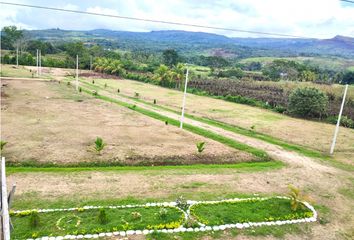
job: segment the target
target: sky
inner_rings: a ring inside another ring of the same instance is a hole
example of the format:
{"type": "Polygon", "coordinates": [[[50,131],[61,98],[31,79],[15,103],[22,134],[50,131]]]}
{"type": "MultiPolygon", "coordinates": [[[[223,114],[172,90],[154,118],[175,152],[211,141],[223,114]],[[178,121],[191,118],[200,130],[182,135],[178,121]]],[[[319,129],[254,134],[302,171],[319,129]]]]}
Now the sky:
{"type": "MultiPolygon", "coordinates": [[[[158,20],[179,22],[193,24],[276,33],[318,38],[331,38],[337,35],[354,37],[354,4],[346,3],[336,0],[221,0],[217,1],[207,0],[91,0],[78,0],[74,1],[62,0],[0,0],[6,2],[19,3],[100,13],[158,20]]],[[[109,29],[113,30],[132,31],[173,30],[179,30],[209,32],[235,37],[262,37],[261,35],[249,34],[217,30],[142,22],[97,16],[93,16],[44,10],[9,6],[0,3],[0,27],[14,25],[23,29],[42,29],[57,28],[71,30],[109,29]]]]}

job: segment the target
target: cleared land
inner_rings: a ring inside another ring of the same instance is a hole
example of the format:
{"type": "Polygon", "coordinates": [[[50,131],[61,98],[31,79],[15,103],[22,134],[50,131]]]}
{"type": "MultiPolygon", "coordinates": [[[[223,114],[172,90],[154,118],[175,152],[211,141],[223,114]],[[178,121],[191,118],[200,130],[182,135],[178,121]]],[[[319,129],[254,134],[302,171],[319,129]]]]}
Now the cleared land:
{"type": "Polygon", "coordinates": [[[5,85],[2,89],[2,139],[8,142],[4,153],[8,160],[12,162],[68,164],[95,164],[103,163],[118,165],[158,165],[202,163],[232,163],[253,160],[252,155],[232,149],[217,142],[189,133],[121,107],[98,100],[83,94],[77,95],[72,87],[52,81],[24,80],[2,80],[5,85]],[[94,141],[97,136],[102,137],[107,144],[101,155],[94,152],[94,141]],[[196,143],[206,141],[206,150],[201,154],[197,154],[196,143]]]}
{"type": "MultiPolygon", "coordinates": [[[[286,163],[286,167],[269,167],[268,163],[243,163],[232,165],[240,167],[229,167],[225,164],[221,167],[204,166],[178,167],[141,167],[77,168],[26,168],[8,167],[8,184],[17,183],[17,189],[13,209],[72,207],[87,205],[129,204],[142,202],[174,200],[181,195],[188,199],[199,200],[209,200],[256,195],[267,196],[288,194],[287,185],[294,184],[312,197],[316,208],[319,213],[319,221],[315,223],[286,226],[253,228],[239,231],[227,231],[211,233],[188,233],[176,235],[167,235],[163,234],[148,236],[148,239],[233,239],[237,237],[241,239],[254,239],[262,236],[266,239],[273,239],[281,237],[285,239],[351,239],[353,235],[354,183],[352,172],[342,170],[313,159],[267,145],[259,145],[268,152],[286,157],[277,159],[286,163]]],[[[136,92],[140,93],[141,98],[151,102],[155,97],[159,105],[163,105],[179,110],[181,100],[179,92],[131,81],[107,80],[108,85],[106,91],[100,90],[102,94],[110,91],[109,87],[114,83],[120,84],[121,93],[134,97],[136,92]],[[175,104],[168,101],[169,97],[175,100],[175,104]],[[138,90],[132,86],[138,86],[143,90],[138,90]]],[[[272,119],[274,113],[256,108],[226,102],[208,98],[202,98],[213,107],[230,106],[233,118],[249,127],[246,120],[253,121],[259,117],[259,121],[269,125],[277,128],[277,122],[272,119]],[[239,109],[239,117],[233,112],[231,107],[244,109],[245,115],[239,109]],[[253,118],[251,114],[252,108],[255,113],[253,118]]],[[[95,99],[88,95],[82,94],[83,102],[75,102],[73,87],[55,82],[39,82],[60,96],[60,103],[68,101],[79,104],[90,103],[104,109],[105,107],[117,109],[119,106],[95,99]]],[[[203,106],[203,101],[196,96],[189,95],[187,103],[192,99],[197,102],[189,105],[187,111],[192,114],[192,107],[197,108],[198,104],[203,106]]],[[[74,115],[76,113],[63,109],[63,115],[74,115]]],[[[283,120],[292,119],[282,115],[274,114],[283,120]]],[[[29,95],[22,95],[22,101],[26,102],[29,95]]],[[[130,239],[145,239],[141,236],[134,236],[130,239]]],[[[166,127],[163,123],[156,121],[159,127],[166,127]]],[[[72,121],[63,123],[67,125],[76,124],[72,121]]],[[[104,80],[99,80],[100,87],[104,85],[104,80]]],[[[117,96],[115,85],[112,93],[117,96]]],[[[172,132],[176,127],[169,126],[172,132]]],[[[96,120],[97,116],[99,112],[95,112],[96,120]]],[[[221,113],[226,116],[226,111],[221,113]]],[[[304,125],[309,121],[303,121],[304,125]]],[[[229,138],[233,134],[228,133],[229,138]]]]}
{"type": "MultiPolygon", "coordinates": [[[[290,117],[267,110],[228,102],[208,97],[198,96],[188,93],[186,105],[186,112],[197,116],[209,118],[248,129],[252,127],[255,131],[269,135],[285,141],[303,146],[320,151],[326,154],[328,154],[333,135],[334,125],[312,121],[309,121],[290,117]]],[[[182,92],[139,82],[127,80],[105,79],[95,79],[95,84],[102,87],[107,84],[107,89],[116,92],[118,88],[121,94],[132,97],[134,97],[135,93],[139,93],[139,98],[152,103],[155,98],[158,105],[166,106],[175,110],[180,111],[182,92]]],[[[354,130],[341,127],[338,137],[334,158],[339,161],[353,165],[354,163],[354,130]]],[[[92,79],[88,78],[82,80],[91,83],[92,79]]]]}

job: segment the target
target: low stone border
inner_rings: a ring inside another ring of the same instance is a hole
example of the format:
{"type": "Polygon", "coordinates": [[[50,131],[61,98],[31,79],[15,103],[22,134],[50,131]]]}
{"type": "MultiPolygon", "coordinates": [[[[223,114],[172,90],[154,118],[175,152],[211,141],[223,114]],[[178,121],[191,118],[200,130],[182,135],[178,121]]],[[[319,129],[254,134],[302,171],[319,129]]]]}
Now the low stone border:
{"type": "MultiPolygon", "coordinates": [[[[119,236],[123,237],[131,235],[146,235],[154,232],[171,233],[196,232],[215,231],[221,231],[234,228],[239,229],[262,226],[270,226],[292,224],[311,222],[315,222],[317,219],[317,213],[313,206],[306,202],[301,202],[313,213],[313,217],[292,220],[257,222],[238,223],[212,226],[207,226],[199,222],[200,227],[186,228],[182,226],[178,228],[172,229],[150,230],[145,229],[141,230],[132,230],[111,232],[95,234],[75,235],[71,235],[52,237],[47,236],[34,239],[26,239],[29,240],[52,240],[75,239],[93,239],[103,237],[119,236]]],[[[272,198],[289,199],[288,197],[280,196],[274,197],[264,197],[242,198],[238,198],[213,201],[193,201],[189,200],[186,202],[190,205],[187,211],[185,211],[177,207],[177,202],[150,203],[133,205],[107,206],[86,206],[79,208],[53,209],[38,209],[15,211],[12,213],[24,213],[30,211],[37,211],[40,213],[66,211],[76,211],[80,209],[93,209],[108,208],[106,209],[123,208],[148,207],[174,207],[184,212],[186,222],[190,216],[190,208],[194,205],[199,204],[228,202],[232,203],[253,200],[262,201],[272,199],[272,198]]]]}

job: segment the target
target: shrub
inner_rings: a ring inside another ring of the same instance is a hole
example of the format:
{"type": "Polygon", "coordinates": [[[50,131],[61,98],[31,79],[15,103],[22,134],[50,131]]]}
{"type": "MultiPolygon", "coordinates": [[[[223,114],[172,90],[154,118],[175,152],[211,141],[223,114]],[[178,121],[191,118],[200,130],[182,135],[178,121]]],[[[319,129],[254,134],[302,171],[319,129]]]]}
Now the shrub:
{"type": "Polygon", "coordinates": [[[165,208],[162,208],[160,209],[158,214],[161,219],[166,219],[168,212],[169,211],[165,208]]]}
{"type": "Polygon", "coordinates": [[[108,218],[106,212],[106,210],[102,208],[100,210],[99,208],[98,221],[100,224],[104,224],[108,223],[108,218]]]}
{"type": "Polygon", "coordinates": [[[120,89],[117,89],[117,92],[120,93],[120,89]]]}
{"type": "Polygon", "coordinates": [[[104,148],[106,144],[104,143],[102,138],[98,137],[97,137],[95,141],[95,148],[96,152],[100,154],[101,152],[104,148]]]}
{"type": "Polygon", "coordinates": [[[156,104],[157,102],[156,98],[155,100],[154,98],[153,103],[156,104]]]}
{"type": "Polygon", "coordinates": [[[166,125],[168,125],[168,121],[166,119],[165,124],[166,125]]]}
{"type": "Polygon", "coordinates": [[[71,84],[68,80],[67,85],[68,86],[72,85],[71,84]]]}
{"type": "Polygon", "coordinates": [[[82,92],[82,88],[80,86],[79,88],[79,92],[81,93],[82,92]]]}
{"type": "Polygon", "coordinates": [[[141,214],[138,212],[132,212],[131,215],[134,220],[142,219],[140,218],[142,217],[141,214]]]}
{"type": "Polygon", "coordinates": [[[107,83],[105,83],[104,86],[104,88],[107,88],[107,83]]]}
{"type": "Polygon", "coordinates": [[[200,142],[196,143],[196,145],[198,153],[202,153],[204,151],[205,147],[205,142],[200,142]]]}
{"type": "MultiPolygon", "coordinates": [[[[346,116],[342,116],[341,118],[340,125],[344,127],[353,128],[354,128],[354,121],[346,116]]],[[[333,124],[336,124],[338,119],[338,116],[331,116],[327,118],[326,121],[333,124]]]]}
{"type": "Polygon", "coordinates": [[[98,94],[98,92],[94,90],[93,89],[92,94],[95,96],[99,95],[98,94]]]}
{"type": "Polygon", "coordinates": [[[138,98],[139,97],[139,93],[137,92],[135,92],[135,97],[138,98]]]}
{"type": "Polygon", "coordinates": [[[183,210],[187,210],[189,206],[189,205],[186,200],[185,200],[183,196],[181,196],[177,198],[176,201],[176,207],[177,207],[183,210]]]}
{"type": "Polygon", "coordinates": [[[29,218],[29,224],[31,228],[35,228],[39,226],[40,222],[40,218],[38,212],[36,211],[32,211],[29,218]]]}
{"type": "Polygon", "coordinates": [[[286,110],[286,108],[278,105],[276,107],[275,105],[274,111],[280,113],[284,113],[286,110]]]}
{"type": "Polygon", "coordinates": [[[95,82],[96,81],[92,80],[92,84],[95,84],[95,82]]]}
{"type": "Polygon", "coordinates": [[[327,108],[328,102],[328,96],[318,89],[314,88],[304,87],[306,88],[298,88],[294,90],[289,96],[289,103],[288,112],[294,115],[304,117],[317,117],[322,118],[322,116],[326,115],[327,108]]]}

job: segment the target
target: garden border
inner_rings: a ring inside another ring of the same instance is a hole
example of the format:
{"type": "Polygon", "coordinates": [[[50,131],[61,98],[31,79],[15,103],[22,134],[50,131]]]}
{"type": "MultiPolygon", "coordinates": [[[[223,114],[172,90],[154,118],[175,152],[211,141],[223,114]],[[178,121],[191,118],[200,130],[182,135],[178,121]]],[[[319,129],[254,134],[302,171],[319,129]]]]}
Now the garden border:
{"type": "MultiPolygon", "coordinates": [[[[307,202],[301,202],[313,213],[312,217],[303,218],[292,220],[283,220],[260,222],[252,222],[228,224],[213,226],[207,226],[198,222],[201,227],[187,228],[183,227],[183,225],[174,229],[168,229],[150,230],[146,229],[140,230],[133,230],[110,232],[104,232],[97,234],[73,235],[59,236],[53,237],[45,236],[40,238],[36,238],[36,240],[52,240],[75,239],[89,239],[103,237],[122,236],[122,237],[130,235],[146,235],[154,232],[171,233],[196,232],[217,231],[235,228],[239,229],[262,226],[268,226],[292,224],[317,221],[317,217],[318,215],[314,207],[307,202]]],[[[183,212],[185,216],[185,222],[190,218],[190,208],[195,205],[200,204],[208,204],[227,202],[232,203],[253,200],[262,201],[274,198],[283,199],[290,199],[289,197],[281,196],[274,196],[272,197],[262,197],[240,198],[227,199],[212,201],[197,201],[187,200],[187,203],[190,205],[186,211],[178,207],[177,206],[177,202],[172,202],[152,203],[129,205],[107,206],[88,206],[72,208],[42,209],[36,209],[12,211],[11,214],[24,213],[30,211],[38,211],[38,213],[68,211],[76,211],[79,209],[97,209],[104,208],[108,209],[121,208],[150,207],[174,207],[183,212]]],[[[35,240],[30,238],[26,240],[35,240]]]]}

